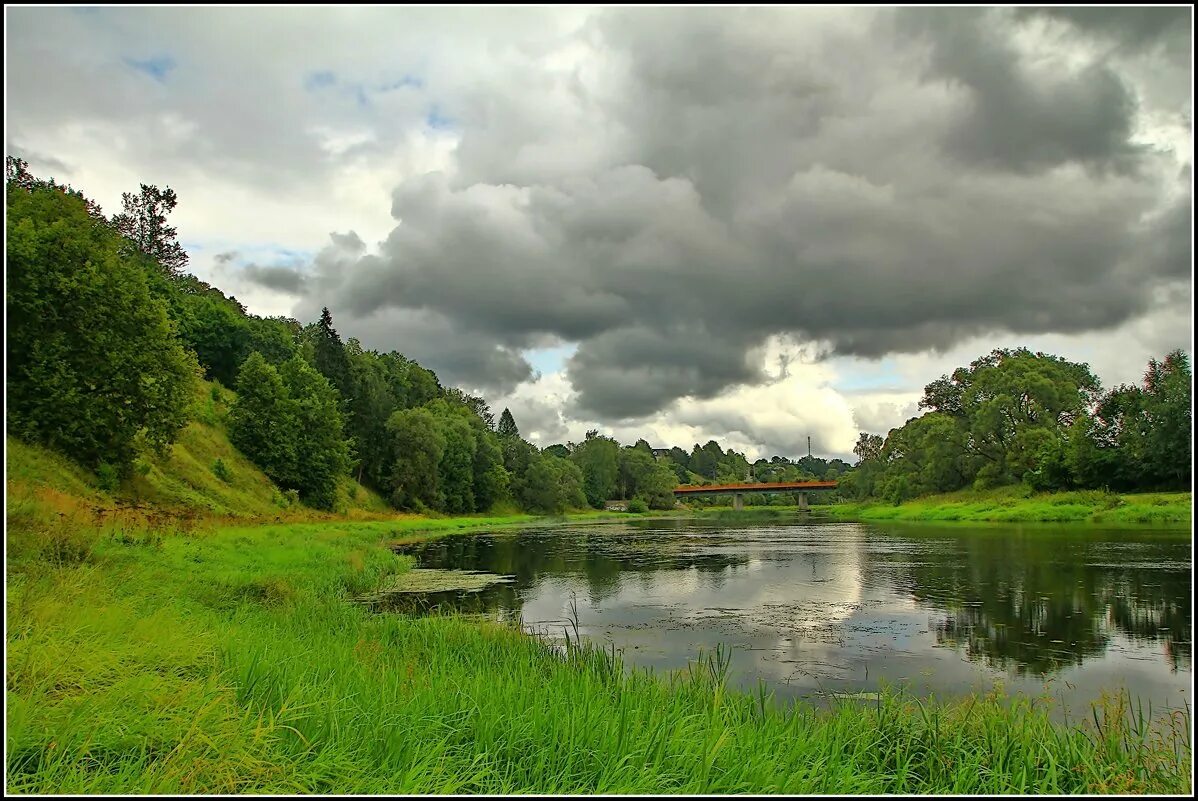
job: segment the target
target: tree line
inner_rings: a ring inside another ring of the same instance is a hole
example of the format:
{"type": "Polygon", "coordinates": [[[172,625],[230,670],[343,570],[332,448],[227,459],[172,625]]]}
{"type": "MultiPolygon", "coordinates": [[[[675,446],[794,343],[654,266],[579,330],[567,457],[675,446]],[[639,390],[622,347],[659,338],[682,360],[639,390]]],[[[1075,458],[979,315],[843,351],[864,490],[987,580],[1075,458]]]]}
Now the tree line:
{"type": "Polygon", "coordinates": [[[854,449],[858,459],[857,467],[841,481],[840,491],[856,497],[878,497],[897,503],[913,497],[971,487],[980,489],[1022,483],[1036,490],[1105,489],[1116,491],[1178,490],[1190,488],[1192,472],[1192,372],[1187,356],[1181,349],[1149,362],[1141,386],[1122,385],[1105,392],[1088,365],[1021,348],[996,350],[926,385],[919,407],[928,411],[883,436],[862,432],[854,449]]]}

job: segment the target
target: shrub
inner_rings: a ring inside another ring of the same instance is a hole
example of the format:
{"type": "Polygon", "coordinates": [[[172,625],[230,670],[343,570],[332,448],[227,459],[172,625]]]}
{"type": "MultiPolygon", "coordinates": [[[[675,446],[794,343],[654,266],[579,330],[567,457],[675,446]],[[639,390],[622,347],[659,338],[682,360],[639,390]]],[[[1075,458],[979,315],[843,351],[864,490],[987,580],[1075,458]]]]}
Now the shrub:
{"type": "Polygon", "coordinates": [[[97,482],[100,489],[109,492],[113,492],[118,488],[120,477],[118,469],[114,466],[106,462],[101,462],[96,470],[97,482]]]}
{"type": "Polygon", "coordinates": [[[643,499],[639,498],[633,498],[628,502],[627,509],[628,512],[638,514],[647,512],[649,507],[643,499]]]}
{"type": "Polygon", "coordinates": [[[221,480],[226,483],[230,482],[231,474],[222,459],[218,458],[214,462],[212,468],[212,472],[221,480]]]}

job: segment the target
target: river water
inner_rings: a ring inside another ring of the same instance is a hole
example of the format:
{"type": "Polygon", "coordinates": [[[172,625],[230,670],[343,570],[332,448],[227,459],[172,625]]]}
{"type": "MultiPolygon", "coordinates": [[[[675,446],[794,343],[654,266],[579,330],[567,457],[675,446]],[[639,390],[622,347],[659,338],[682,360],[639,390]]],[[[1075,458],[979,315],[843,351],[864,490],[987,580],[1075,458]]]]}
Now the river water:
{"type": "Polygon", "coordinates": [[[884,682],[923,696],[949,697],[1001,686],[1006,693],[1055,698],[1054,708],[1084,715],[1103,691],[1126,689],[1155,713],[1192,703],[1191,541],[1184,533],[1064,527],[932,527],[821,521],[797,516],[792,521],[740,524],[662,519],[456,536],[403,549],[417,558],[418,567],[485,571],[510,577],[479,592],[402,596],[400,608],[480,613],[521,623],[529,632],[560,637],[574,615],[582,636],[623,651],[625,663],[662,672],[677,669],[719,645],[732,648],[730,680],[746,688],[763,681],[780,698],[823,699],[834,693],[872,693],[884,682]]]}

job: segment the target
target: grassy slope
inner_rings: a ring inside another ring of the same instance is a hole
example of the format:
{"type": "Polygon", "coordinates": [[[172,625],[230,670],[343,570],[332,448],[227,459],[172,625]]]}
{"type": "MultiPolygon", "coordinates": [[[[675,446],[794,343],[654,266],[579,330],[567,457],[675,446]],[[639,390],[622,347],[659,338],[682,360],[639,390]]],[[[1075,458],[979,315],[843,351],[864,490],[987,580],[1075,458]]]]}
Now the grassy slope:
{"type": "Polygon", "coordinates": [[[1109,525],[1132,525],[1155,524],[1181,528],[1190,526],[1192,519],[1192,494],[1187,492],[1173,493],[1116,494],[1092,491],[1029,494],[1020,486],[982,492],[970,490],[916,499],[899,505],[875,502],[836,504],[819,510],[839,517],[864,520],[880,520],[990,522],[1070,522],[1109,525]]]}
{"type": "MultiPolygon", "coordinates": [[[[1139,750],[1123,716],[1104,720],[1104,735],[1050,725],[1042,710],[1007,710],[996,697],[942,706],[889,697],[865,704],[844,701],[829,711],[775,706],[768,700],[724,689],[718,662],[708,660],[667,683],[640,671],[627,675],[610,653],[574,648],[566,658],[515,629],[459,619],[374,615],[347,601],[411,565],[384,546],[430,521],[319,523],[223,528],[144,539],[97,538],[90,557],[53,565],[31,551],[10,565],[8,585],[8,789],[18,792],[212,793],[237,792],[388,793],[395,792],[772,792],[829,793],[1185,791],[1189,785],[1189,750],[1149,745],[1139,750]]],[[[462,521],[434,521],[443,530],[462,521]]]]}
{"type": "MultiPolygon", "coordinates": [[[[272,520],[329,518],[333,516],[288,501],[275,485],[230,443],[224,423],[234,392],[219,389],[220,401],[213,398],[213,385],[205,381],[196,399],[196,419],[186,426],[165,456],[149,454],[138,460],[132,475],[111,493],[101,489],[96,475],[52,451],[7,437],[6,463],[10,518],[23,516],[85,515],[97,509],[109,509],[130,504],[150,506],[162,513],[210,518],[272,520]],[[224,480],[213,471],[218,458],[228,471],[224,480]]],[[[339,493],[338,517],[376,518],[395,514],[378,495],[346,478],[339,493]]]]}

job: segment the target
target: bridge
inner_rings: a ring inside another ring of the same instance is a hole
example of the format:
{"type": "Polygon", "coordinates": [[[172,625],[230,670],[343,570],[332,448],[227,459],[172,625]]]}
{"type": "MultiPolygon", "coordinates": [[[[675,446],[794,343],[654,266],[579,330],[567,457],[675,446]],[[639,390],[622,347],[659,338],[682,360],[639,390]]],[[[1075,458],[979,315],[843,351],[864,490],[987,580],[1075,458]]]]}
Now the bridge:
{"type": "Polygon", "coordinates": [[[681,485],[674,489],[675,498],[705,494],[732,494],[734,498],[734,510],[743,510],[743,497],[745,493],[798,492],[799,509],[808,509],[807,492],[836,489],[837,481],[802,481],[800,482],[744,483],[716,485],[681,485]]]}

